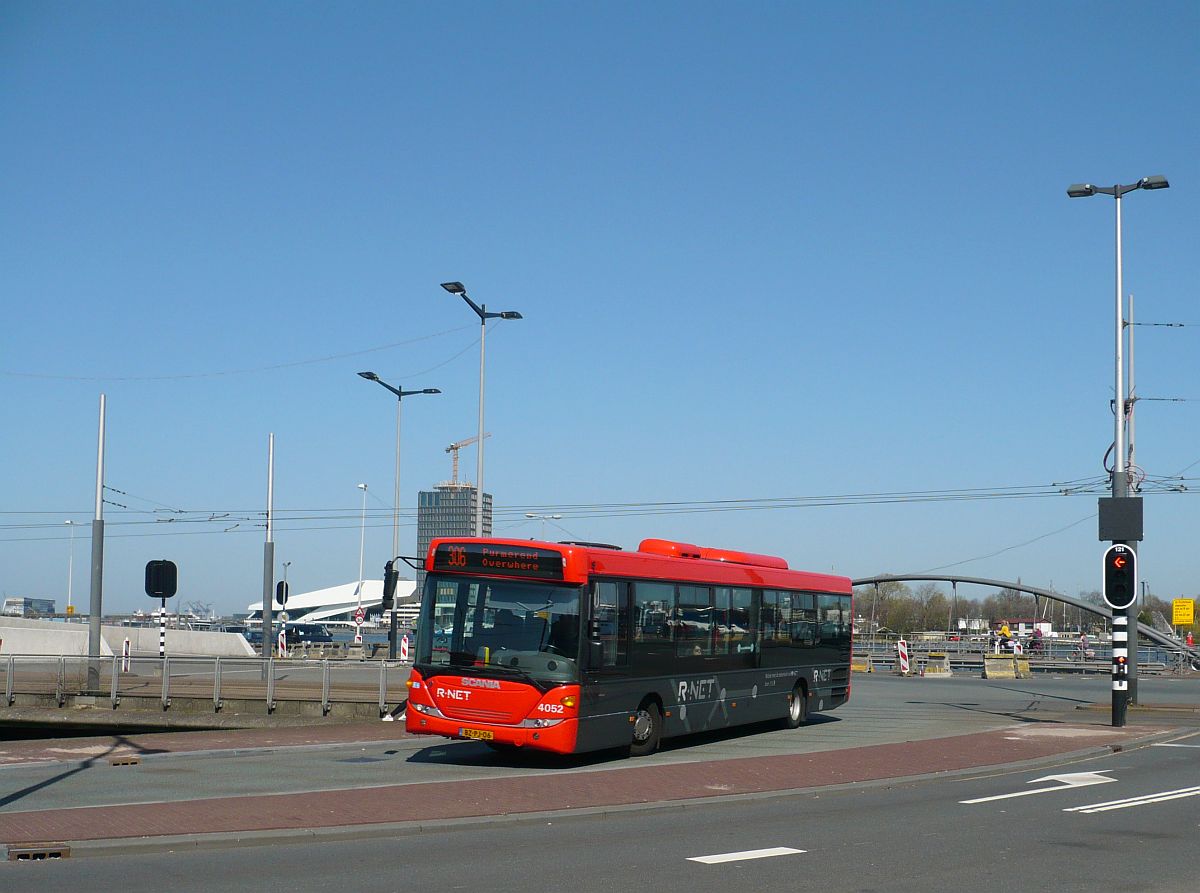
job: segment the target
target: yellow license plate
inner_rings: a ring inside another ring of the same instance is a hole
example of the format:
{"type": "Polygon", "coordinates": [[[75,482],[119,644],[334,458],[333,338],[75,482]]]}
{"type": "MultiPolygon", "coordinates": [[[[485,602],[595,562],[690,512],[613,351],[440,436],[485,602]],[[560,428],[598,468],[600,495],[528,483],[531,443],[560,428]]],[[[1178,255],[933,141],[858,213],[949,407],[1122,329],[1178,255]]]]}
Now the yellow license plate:
{"type": "Polygon", "coordinates": [[[459,735],[464,738],[480,740],[494,740],[494,734],[492,731],[467,728],[459,728],[459,735]]]}

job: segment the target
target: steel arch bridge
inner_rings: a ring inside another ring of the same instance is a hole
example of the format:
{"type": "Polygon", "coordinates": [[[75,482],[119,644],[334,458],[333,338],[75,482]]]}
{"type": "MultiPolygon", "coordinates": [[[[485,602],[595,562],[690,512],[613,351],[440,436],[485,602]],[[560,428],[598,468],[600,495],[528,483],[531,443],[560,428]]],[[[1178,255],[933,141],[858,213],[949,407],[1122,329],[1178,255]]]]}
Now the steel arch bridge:
{"type": "MultiPolygon", "coordinates": [[[[876,585],[886,582],[946,582],[956,585],[960,583],[1013,590],[1061,602],[1092,613],[1111,621],[1112,611],[1105,605],[1097,605],[1063,594],[1021,583],[963,576],[919,575],[882,575],[851,580],[854,587],[876,585]]],[[[1174,638],[1160,632],[1145,624],[1136,622],[1138,634],[1173,650],[1192,653],[1193,657],[1197,656],[1196,649],[1190,649],[1174,638]]]]}

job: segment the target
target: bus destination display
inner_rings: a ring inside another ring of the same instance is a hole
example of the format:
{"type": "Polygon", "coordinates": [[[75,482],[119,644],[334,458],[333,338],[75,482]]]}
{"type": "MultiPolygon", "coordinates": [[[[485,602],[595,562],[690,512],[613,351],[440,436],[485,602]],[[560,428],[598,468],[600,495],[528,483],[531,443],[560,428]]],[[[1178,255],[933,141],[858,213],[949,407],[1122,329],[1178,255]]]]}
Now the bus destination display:
{"type": "Polygon", "coordinates": [[[539,579],[563,579],[563,558],[561,554],[550,550],[472,542],[439,544],[434,556],[434,571],[518,576],[539,579]]]}

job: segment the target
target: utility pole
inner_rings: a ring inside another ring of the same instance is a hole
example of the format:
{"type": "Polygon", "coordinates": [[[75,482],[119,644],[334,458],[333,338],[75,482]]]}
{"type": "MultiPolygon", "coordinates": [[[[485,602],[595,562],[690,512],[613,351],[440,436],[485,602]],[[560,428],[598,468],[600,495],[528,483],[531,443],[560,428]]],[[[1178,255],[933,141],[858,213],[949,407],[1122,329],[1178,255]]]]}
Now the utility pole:
{"type": "MultiPolygon", "coordinates": [[[[1109,572],[1108,561],[1118,547],[1128,548],[1135,556],[1129,566],[1136,570],[1136,542],[1143,538],[1141,499],[1130,499],[1129,488],[1125,420],[1126,407],[1131,405],[1123,381],[1124,365],[1122,350],[1125,337],[1123,311],[1122,200],[1124,195],[1139,189],[1154,190],[1170,188],[1165,176],[1158,175],[1142,178],[1133,184],[1098,187],[1088,183],[1072,184],[1066,192],[1070,198],[1090,197],[1099,194],[1112,196],[1115,201],[1115,379],[1113,408],[1115,422],[1111,500],[1100,499],[1100,540],[1111,540],[1112,545],[1105,555],[1105,574],[1109,572]]],[[[1131,604],[1113,606],[1112,726],[1124,726],[1128,703],[1137,703],[1137,610],[1135,593],[1131,604]]]]}
{"type": "Polygon", "coordinates": [[[268,479],[266,521],[266,539],[264,544],[262,620],[262,642],[263,672],[265,678],[267,662],[273,655],[273,631],[274,547],[272,531],[273,491],[273,466],[274,436],[272,432],[269,436],[268,455],[268,479]]]}
{"type": "Polygon", "coordinates": [[[100,692],[100,662],[102,630],[103,548],[104,537],[103,502],[106,404],[105,395],[101,393],[99,407],[98,444],[94,519],[92,523],[90,604],[89,609],[89,647],[88,690],[93,693],[100,692]]]}

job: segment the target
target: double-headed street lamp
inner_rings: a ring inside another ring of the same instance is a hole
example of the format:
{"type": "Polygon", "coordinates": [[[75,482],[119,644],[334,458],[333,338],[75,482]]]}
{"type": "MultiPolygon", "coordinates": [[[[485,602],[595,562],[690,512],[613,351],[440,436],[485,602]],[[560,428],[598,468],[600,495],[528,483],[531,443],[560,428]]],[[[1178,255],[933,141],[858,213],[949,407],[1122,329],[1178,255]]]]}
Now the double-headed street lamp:
{"type": "MultiPolygon", "coordinates": [[[[1070,198],[1090,197],[1098,194],[1112,196],[1115,200],[1115,324],[1114,464],[1111,485],[1113,500],[1128,497],[1127,455],[1125,441],[1125,419],[1126,405],[1123,376],[1123,345],[1124,333],[1123,300],[1122,215],[1121,200],[1124,195],[1139,189],[1152,190],[1169,188],[1169,183],[1163,175],[1142,178],[1133,184],[1099,187],[1088,183],[1072,184],[1066,191],[1070,198]]],[[[1113,606],[1113,653],[1114,665],[1112,699],[1112,726],[1125,726],[1127,703],[1137,701],[1137,640],[1136,607],[1132,611],[1134,622],[1130,624],[1130,607],[1120,608],[1113,606]],[[1118,678],[1117,659],[1122,659],[1125,678],[1118,678]],[[1129,626],[1132,626],[1133,648],[1128,648],[1129,626]]],[[[1106,525],[1113,528],[1113,544],[1134,547],[1126,540],[1134,538],[1132,533],[1122,534],[1120,527],[1133,527],[1118,508],[1114,518],[1120,522],[1106,525]]],[[[1102,504],[1101,529],[1106,528],[1102,504]]],[[[1122,505],[1114,501],[1113,507],[1122,505]]]]}
{"type": "Polygon", "coordinates": [[[479,317],[481,325],[479,390],[478,429],[477,454],[475,536],[483,537],[483,508],[484,490],[483,467],[484,439],[484,373],[486,320],[496,318],[509,320],[522,319],[522,315],[518,311],[486,312],[486,305],[479,305],[470,299],[463,284],[459,282],[446,282],[441,285],[449,293],[459,295],[479,317]]]}
{"type": "Polygon", "coordinates": [[[1123,372],[1123,329],[1122,211],[1121,200],[1123,196],[1138,189],[1153,190],[1169,188],[1169,183],[1163,175],[1142,178],[1134,184],[1100,187],[1085,183],[1072,185],[1066,190],[1070,198],[1090,197],[1099,194],[1112,196],[1115,200],[1115,255],[1116,259],[1115,274],[1115,414],[1114,467],[1111,487],[1113,497],[1124,497],[1128,495],[1128,484],[1126,468],[1125,425],[1125,406],[1123,372]]]}
{"type": "Polygon", "coordinates": [[[545,530],[546,520],[554,521],[562,519],[562,514],[547,514],[525,513],[525,518],[532,520],[541,520],[541,539],[545,542],[545,530]]]}
{"type": "Polygon", "coordinates": [[[395,395],[397,399],[396,420],[395,480],[392,554],[393,558],[399,554],[398,530],[400,498],[400,458],[401,436],[401,408],[403,397],[425,394],[441,394],[440,389],[432,388],[410,390],[394,387],[380,379],[378,375],[372,371],[366,371],[357,373],[360,377],[377,383],[395,395]]]}
{"type": "MultiPolygon", "coordinates": [[[[395,478],[393,521],[392,561],[399,555],[399,515],[400,499],[401,413],[403,397],[424,394],[440,394],[441,390],[434,388],[407,390],[395,387],[385,382],[373,371],[364,371],[357,374],[364,379],[375,382],[385,388],[397,397],[396,412],[395,478]]],[[[389,629],[389,659],[396,659],[396,637],[397,627],[394,606],[391,615],[389,629]]]]}

